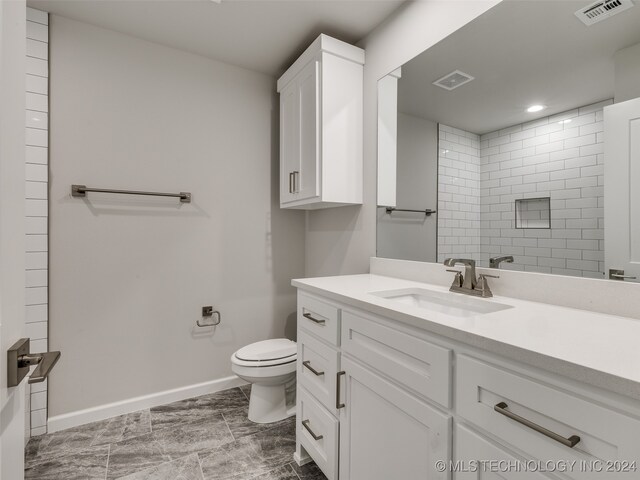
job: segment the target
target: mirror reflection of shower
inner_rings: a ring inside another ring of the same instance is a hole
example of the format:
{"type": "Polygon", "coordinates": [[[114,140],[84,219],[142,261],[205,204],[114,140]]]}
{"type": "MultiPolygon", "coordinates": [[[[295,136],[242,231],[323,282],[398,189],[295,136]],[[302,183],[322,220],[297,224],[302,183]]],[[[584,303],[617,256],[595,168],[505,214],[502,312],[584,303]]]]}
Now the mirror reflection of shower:
{"type": "Polygon", "coordinates": [[[599,278],[605,278],[605,110],[614,105],[640,96],[640,29],[640,9],[631,9],[591,29],[576,20],[574,3],[503,2],[379,81],[377,255],[381,257],[436,262],[452,257],[475,259],[479,266],[599,278]],[[419,213],[428,209],[435,212],[429,216],[419,213]],[[539,35],[541,24],[547,34],[539,35]]]}

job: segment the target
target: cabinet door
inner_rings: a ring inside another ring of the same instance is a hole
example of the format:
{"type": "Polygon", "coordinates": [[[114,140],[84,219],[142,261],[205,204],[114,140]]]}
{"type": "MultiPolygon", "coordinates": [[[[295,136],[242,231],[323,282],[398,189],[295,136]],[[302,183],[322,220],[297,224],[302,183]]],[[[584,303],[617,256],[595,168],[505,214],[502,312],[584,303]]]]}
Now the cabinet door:
{"type": "Polygon", "coordinates": [[[537,472],[535,468],[524,469],[526,462],[517,458],[480,435],[458,424],[456,430],[456,458],[452,465],[452,469],[456,471],[455,480],[549,480],[549,477],[537,472]]]}
{"type": "Polygon", "coordinates": [[[299,142],[299,105],[298,82],[294,80],[280,93],[280,199],[281,203],[287,203],[295,200],[296,196],[294,192],[294,172],[300,170],[299,142]]]}
{"type": "Polygon", "coordinates": [[[449,463],[451,450],[451,418],[443,413],[350,359],[343,356],[342,366],[346,374],[338,379],[342,392],[337,401],[345,402],[345,406],[340,412],[340,480],[387,480],[391,479],[414,480],[444,480],[449,478],[449,472],[437,472],[436,462],[440,460],[449,463]]]}
{"type": "Polygon", "coordinates": [[[298,78],[299,108],[298,114],[299,122],[299,167],[294,172],[294,189],[297,201],[317,197],[319,193],[320,143],[320,71],[321,66],[319,61],[312,61],[301,71],[298,78]]]}

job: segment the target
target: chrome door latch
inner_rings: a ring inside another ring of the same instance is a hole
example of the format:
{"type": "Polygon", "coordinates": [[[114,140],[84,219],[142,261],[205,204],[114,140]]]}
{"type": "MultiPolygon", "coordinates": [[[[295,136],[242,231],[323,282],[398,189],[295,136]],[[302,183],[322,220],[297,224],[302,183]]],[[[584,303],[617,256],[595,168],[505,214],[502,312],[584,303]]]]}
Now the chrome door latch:
{"type": "Polygon", "coordinates": [[[43,382],[48,376],[51,370],[58,360],[60,356],[60,351],[30,354],[30,338],[22,338],[13,345],[7,352],[7,387],[15,387],[22,381],[29,371],[31,366],[38,365],[28,380],[28,384],[43,382]]]}
{"type": "Polygon", "coordinates": [[[638,278],[636,276],[626,275],[625,274],[624,270],[620,269],[610,269],[609,272],[609,279],[614,280],[623,281],[626,279],[634,280],[638,278]]]}

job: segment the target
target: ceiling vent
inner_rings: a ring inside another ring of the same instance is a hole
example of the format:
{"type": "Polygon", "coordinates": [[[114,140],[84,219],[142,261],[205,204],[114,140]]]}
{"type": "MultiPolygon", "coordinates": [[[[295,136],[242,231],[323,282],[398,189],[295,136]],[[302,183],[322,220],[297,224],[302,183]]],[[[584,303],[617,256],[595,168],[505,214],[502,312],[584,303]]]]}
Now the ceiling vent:
{"type": "Polygon", "coordinates": [[[589,26],[609,18],[634,6],[633,0],[605,0],[603,1],[598,1],[579,10],[575,14],[585,25],[589,26]]]}
{"type": "Polygon", "coordinates": [[[457,69],[432,83],[437,86],[445,89],[450,91],[463,85],[473,80],[473,77],[457,69]]]}

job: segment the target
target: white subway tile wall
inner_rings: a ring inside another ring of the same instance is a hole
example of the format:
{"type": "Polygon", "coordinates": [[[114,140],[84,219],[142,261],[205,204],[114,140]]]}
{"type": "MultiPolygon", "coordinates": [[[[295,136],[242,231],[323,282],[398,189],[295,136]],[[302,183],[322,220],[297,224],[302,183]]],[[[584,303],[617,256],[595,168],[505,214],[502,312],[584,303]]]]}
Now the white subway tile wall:
{"type": "Polygon", "coordinates": [[[604,277],[604,198],[603,109],[612,99],[479,136],[475,134],[444,125],[439,126],[438,221],[438,262],[450,257],[473,258],[482,266],[488,266],[490,257],[500,255],[514,255],[514,264],[503,264],[501,268],[599,278],[604,277]],[[550,197],[551,214],[550,229],[515,229],[515,199],[550,197]]]}
{"type": "Polygon", "coordinates": [[[438,145],[438,230],[437,255],[439,263],[448,257],[469,258],[480,261],[480,136],[455,128],[440,124],[438,131],[439,138],[438,145]]]}
{"type": "Polygon", "coordinates": [[[480,265],[487,266],[490,257],[498,255],[514,255],[514,264],[503,264],[502,268],[600,278],[604,276],[604,241],[603,192],[604,176],[603,133],[603,107],[613,102],[609,100],[480,136],[481,176],[480,206],[481,210],[481,248],[480,265]],[[551,197],[551,229],[515,229],[515,199],[551,197]]]}
{"type": "MultiPolygon", "coordinates": [[[[48,13],[27,7],[27,66],[26,85],[27,107],[25,119],[26,133],[26,203],[25,207],[26,235],[26,331],[31,340],[31,352],[47,351],[48,343],[48,242],[47,234],[48,212],[48,13]]],[[[47,433],[47,382],[31,385],[31,436],[47,433]]]]}

